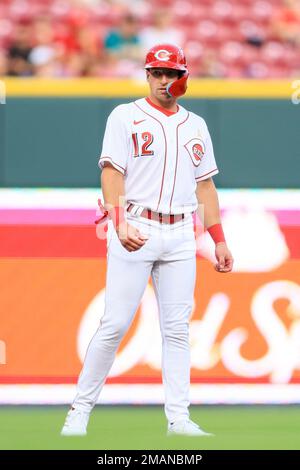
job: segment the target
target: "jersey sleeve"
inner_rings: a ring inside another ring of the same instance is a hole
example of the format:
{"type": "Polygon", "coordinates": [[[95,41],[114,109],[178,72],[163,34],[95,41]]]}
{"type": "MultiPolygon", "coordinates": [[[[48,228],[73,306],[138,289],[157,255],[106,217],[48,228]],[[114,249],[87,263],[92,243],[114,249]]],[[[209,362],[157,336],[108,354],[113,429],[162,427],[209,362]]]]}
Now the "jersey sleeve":
{"type": "Polygon", "coordinates": [[[109,163],[124,175],[126,172],[128,158],[129,144],[129,137],[125,123],[122,118],[120,111],[117,106],[112,112],[108,118],[104,135],[101,155],[99,161],[98,166],[102,169],[105,162],[109,163]]]}
{"type": "Polygon", "coordinates": [[[210,134],[208,129],[206,125],[205,153],[202,160],[200,165],[196,168],[195,175],[196,182],[209,178],[219,173],[215,159],[214,154],[213,146],[210,134]]]}

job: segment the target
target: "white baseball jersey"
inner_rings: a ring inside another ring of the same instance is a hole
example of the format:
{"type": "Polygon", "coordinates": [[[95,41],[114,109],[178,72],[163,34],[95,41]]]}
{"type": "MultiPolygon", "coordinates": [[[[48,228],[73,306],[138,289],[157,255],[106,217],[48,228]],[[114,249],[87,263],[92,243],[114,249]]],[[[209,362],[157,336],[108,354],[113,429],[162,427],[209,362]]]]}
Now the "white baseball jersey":
{"type": "Polygon", "coordinates": [[[196,183],[218,173],[211,140],[207,126],[203,118],[178,105],[178,110],[175,114],[166,113],[160,108],[152,104],[148,98],[143,98],[133,102],[117,106],[110,115],[107,122],[99,165],[102,169],[104,162],[109,162],[125,176],[125,194],[127,202],[167,214],[189,213],[197,210],[196,183]]]}

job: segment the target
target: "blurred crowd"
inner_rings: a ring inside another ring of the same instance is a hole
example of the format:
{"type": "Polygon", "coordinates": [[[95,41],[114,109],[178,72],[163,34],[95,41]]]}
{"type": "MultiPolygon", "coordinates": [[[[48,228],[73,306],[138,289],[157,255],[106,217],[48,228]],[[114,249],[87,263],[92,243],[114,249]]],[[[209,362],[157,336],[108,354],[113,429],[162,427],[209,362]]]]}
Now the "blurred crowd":
{"type": "Polygon", "coordinates": [[[143,72],[143,62],[146,51],[154,44],[168,42],[182,46],[186,53],[191,74],[196,77],[231,78],[275,78],[296,77],[300,75],[300,0],[17,0],[0,0],[0,76],[77,77],[83,76],[100,77],[124,77],[139,78],[143,72]]]}

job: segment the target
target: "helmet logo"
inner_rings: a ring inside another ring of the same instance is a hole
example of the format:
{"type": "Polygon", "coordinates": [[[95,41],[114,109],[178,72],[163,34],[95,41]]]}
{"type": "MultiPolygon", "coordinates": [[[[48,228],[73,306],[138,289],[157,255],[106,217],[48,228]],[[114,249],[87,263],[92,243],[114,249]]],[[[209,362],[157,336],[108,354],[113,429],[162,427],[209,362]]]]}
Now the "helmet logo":
{"type": "Polygon", "coordinates": [[[168,61],[170,58],[171,54],[172,53],[164,49],[161,49],[154,54],[155,58],[161,61],[168,61]]]}

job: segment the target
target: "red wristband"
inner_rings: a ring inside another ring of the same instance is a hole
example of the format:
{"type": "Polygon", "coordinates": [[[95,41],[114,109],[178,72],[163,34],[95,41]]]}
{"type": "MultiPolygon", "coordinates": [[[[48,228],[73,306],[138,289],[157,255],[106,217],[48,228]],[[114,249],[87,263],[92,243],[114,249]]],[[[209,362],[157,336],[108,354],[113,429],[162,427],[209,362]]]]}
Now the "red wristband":
{"type": "Polygon", "coordinates": [[[218,224],[215,224],[207,228],[207,230],[212,238],[215,244],[222,242],[225,242],[225,238],[222,226],[219,222],[218,224]]]}

